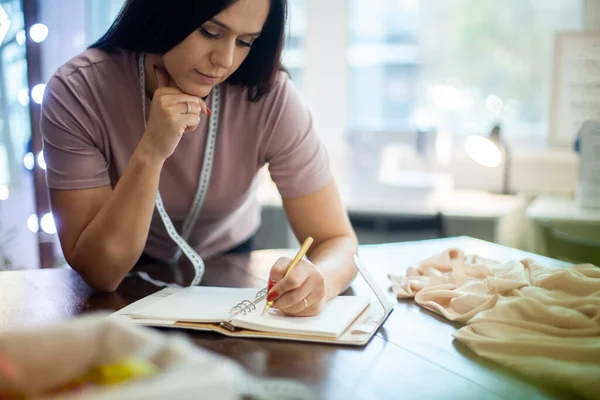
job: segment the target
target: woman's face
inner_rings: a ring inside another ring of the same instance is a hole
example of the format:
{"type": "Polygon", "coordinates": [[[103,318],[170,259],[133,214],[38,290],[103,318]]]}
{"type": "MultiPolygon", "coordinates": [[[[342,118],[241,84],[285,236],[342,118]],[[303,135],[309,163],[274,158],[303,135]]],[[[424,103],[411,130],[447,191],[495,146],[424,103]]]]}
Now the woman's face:
{"type": "Polygon", "coordinates": [[[259,35],[268,16],[270,5],[270,0],[239,0],[231,6],[205,23],[198,29],[193,32],[183,41],[162,56],[164,65],[174,82],[183,92],[200,97],[204,97],[208,95],[213,87],[227,79],[231,74],[235,72],[248,55],[253,42],[259,35]]]}

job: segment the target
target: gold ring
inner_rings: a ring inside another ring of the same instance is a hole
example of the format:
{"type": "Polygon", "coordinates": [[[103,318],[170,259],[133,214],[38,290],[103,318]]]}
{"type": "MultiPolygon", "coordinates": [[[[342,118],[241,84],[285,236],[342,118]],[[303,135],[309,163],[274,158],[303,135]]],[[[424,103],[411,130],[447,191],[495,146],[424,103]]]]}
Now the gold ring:
{"type": "Polygon", "coordinates": [[[190,114],[192,109],[192,108],[190,103],[188,102],[186,102],[187,106],[187,112],[185,113],[190,114]]]}

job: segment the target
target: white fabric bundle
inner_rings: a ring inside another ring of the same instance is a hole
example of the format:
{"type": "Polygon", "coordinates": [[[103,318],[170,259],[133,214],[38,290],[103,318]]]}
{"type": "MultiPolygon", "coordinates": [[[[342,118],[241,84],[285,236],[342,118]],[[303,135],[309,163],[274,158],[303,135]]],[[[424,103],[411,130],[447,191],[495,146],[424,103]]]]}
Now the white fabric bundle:
{"type": "MultiPolygon", "coordinates": [[[[258,399],[311,399],[316,397],[306,387],[292,381],[259,379],[251,376],[240,366],[233,361],[198,347],[182,336],[164,334],[149,328],[138,327],[107,318],[103,314],[81,317],[59,324],[34,328],[11,330],[0,333],[0,354],[12,361],[23,376],[27,392],[40,393],[75,379],[90,368],[99,364],[114,363],[126,357],[134,356],[151,361],[158,366],[159,373],[151,378],[130,381],[121,384],[91,389],[84,392],[52,397],[52,399],[85,399],[90,400],[117,399],[162,399],[166,398],[189,399],[237,399],[247,396],[258,399]]],[[[12,389],[12,383],[0,373],[0,392],[12,389]]]]}

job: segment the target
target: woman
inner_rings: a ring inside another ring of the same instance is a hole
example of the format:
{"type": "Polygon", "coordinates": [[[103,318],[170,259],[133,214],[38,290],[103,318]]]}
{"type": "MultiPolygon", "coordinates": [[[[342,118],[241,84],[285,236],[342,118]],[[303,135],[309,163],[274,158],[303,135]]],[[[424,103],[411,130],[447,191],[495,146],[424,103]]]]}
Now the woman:
{"type": "Polygon", "coordinates": [[[65,259],[92,287],[104,291],[114,291],[143,254],[168,263],[179,256],[178,245],[196,265],[201,264],[196,252],[205,258],[241,248],[245,250],[260,223],[260,209],[253,194],[257,172],[266,163],[282,197],[284,209],[298,239],[315,238],[307,257],[284,279],[289,259],[281,259],[270,269],[269,300],[277,299],[273,306],[288,314],[300,316],[317,315],[327,301],[346,289],[356,275],[353,259],[358,244],[331,176],[324,148],[313,128],[311,118],[286,75],[280,71],[286,12],[286,0],[128,0],[114,24],[96,44],[60,68],[47,84],[41,123],[52,207],[65,259]],[[159,214],[154,215],[155,200],[159,214]]]}

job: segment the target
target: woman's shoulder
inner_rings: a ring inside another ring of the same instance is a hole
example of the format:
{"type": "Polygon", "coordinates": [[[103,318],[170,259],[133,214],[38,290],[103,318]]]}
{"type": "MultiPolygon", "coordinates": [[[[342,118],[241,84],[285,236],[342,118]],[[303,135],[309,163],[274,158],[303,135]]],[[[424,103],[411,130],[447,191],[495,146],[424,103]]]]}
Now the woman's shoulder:
{"type": "Polygon", "coordinates": [[[77,119],[81,125],[90,125],[97,124],[108,109],[114,109],[122,106],[130,85],[138,84],[138,79],[133,77],[137,70],[134,53],[121,50],[109,53],[98,49],[87,49],[58,68],[48,81],[46,87],[42,104],[42,122],[63,120],[68,117],[77,119]]]}
{"type": "Polygon", "coordinates": [[[277,74],[269,91],[257,101],[253,101],[249,100],[249,89],[241,86],[226,83],[223,88],[223,102],[226,108],[230,110],[235,110],[235,114],[244,120],[259,124],[256,126],[264,126],[274,122],[274,120],[281,113],[283,109],[290,105],[290,100],[295,101],[299,96],[289,75],[283,71],[277,72],[277,74]]]}
{"type": "Polygon", "coordinates": [[[260,108],[266,105],[273,105],[274,102],[281,100],[281,95],[289,89],[289,85],[292,85],[289,75],[284,71],[279,71],[276,75],[269,91],[257,101],[250,101],[248,96],[249,92],[249,88],[225,82],[224,86],[225,92],[225,98],[227,102],[236,103],[240,106],[252,109],[256,108],[260,108]]]}
{"type": "Polygon", "coordinates": [[[79,114],[89,114],[91,118],[110,105],[114,104],[116,99],[125,99],[131,85],[138,85],[136,55],[130,51],[119,50],[112,52],[108,52],[98,49],[87,49],[68,61],[56,70],[47,83],[44,95],[43,108],[46,114],[54,112],[64,113],[67,106],[74,113],[76,109],[79,114]]]}
{"type": "Polygon", "coordinates": [[[260,100],[253,102],[248,99],[248,89],[230,84],[224,85],[224,95],[222,100],[225,124],[225,129],[243,132],[245,137],[251,137],[264,151],[272,141],[273,137],[277,135],[289,138],[296,135],[302,135],[312,129],[312,123],[309,111],[289,75],[281,70],[277,75],[269,91],[260,100]]]}
{"type": "Polygon", "coordinates": [[[67,86],[94,85],[104,86],[116,83],[121,79],[127,79],[135,62],[135,56],[132,52],[124,50],[117,50],[109,52],[100,49],[90,48],[82,52],[65,63],[56,70],[49,80],[49,84],[58,81],[67,86]]]}

